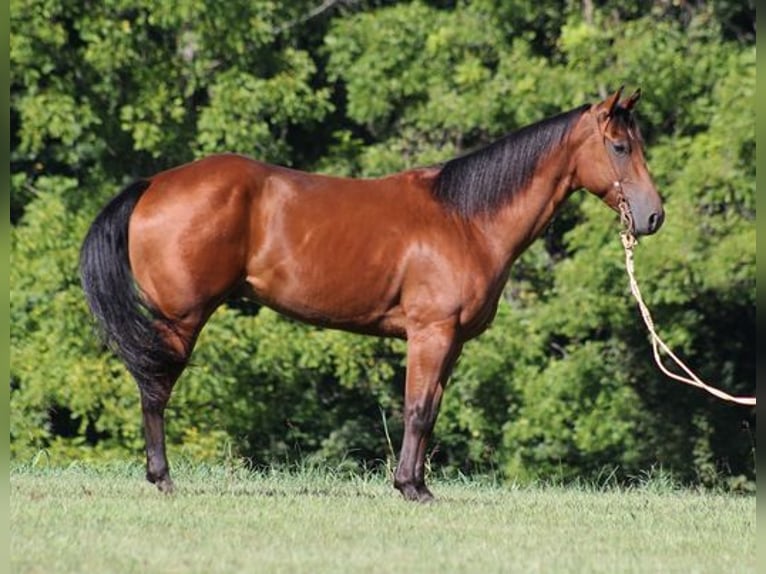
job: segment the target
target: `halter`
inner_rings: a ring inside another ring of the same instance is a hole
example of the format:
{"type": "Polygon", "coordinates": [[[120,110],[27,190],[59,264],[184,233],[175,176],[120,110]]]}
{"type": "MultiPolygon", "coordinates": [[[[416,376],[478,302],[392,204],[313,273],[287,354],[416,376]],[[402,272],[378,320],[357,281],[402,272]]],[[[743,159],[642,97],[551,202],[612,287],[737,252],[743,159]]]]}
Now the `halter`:
{"type": "Polygon", "coordinates": [[[619,173],[612,157],[612,154],[608,147],[607,142],[606,130],[611,120],[610,115],[602,133],[602,141],[614,176],[614,180],[612,186],[616,191],[618,198],[617,206],[620,214],[620,220],[625,229],[623,232],[624,240],[628,240],[632,246],[637,243],[634,234],[634,221],[629,204],[626,200],[622,183],[622,178],[619,177],[619,173]]]}

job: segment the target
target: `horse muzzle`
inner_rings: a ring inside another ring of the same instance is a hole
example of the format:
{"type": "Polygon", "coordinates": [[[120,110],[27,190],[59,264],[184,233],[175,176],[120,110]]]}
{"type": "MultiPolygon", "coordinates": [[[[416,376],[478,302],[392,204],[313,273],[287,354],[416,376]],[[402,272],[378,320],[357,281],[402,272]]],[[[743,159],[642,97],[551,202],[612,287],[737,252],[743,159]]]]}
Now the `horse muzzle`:
{"type": "Polygon", "coordinates": [[[632,224],[632,232],[637,236],[651,235],[657,232],[663,224],[665,217],[665,213],[662,207],[655,209],[647,209],[642,205],[634,206],[628,199],[628,204],[630,211],[630,217],[632,224]]]}
{"type": "Polygon", "coordinates": [[[664,222],[665,214],[659,194],[653,189],[648,192],[639,191],[635,188],[624,189],[618,204],[618,209],[631,228],[631,232],[637,236],[651,235],[657,232],[664,222]],[[621,213],[627,204],[628,214],[621,213]]]}

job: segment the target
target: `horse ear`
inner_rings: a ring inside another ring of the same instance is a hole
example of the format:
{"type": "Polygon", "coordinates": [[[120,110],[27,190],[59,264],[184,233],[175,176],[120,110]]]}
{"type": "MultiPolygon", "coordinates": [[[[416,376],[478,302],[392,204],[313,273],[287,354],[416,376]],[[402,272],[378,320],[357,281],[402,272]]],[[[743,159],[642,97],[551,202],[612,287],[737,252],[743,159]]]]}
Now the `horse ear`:
{"type": "Polygon", "coordinates": [[[604,119],[611,117],[620,99],[624,86],[621,86],[619,89],[605,99],[599,106],[599,116],[604,119]]]}
{"type": "Polygon", "coordinates": [[[640,99],[641,93],[640,87],[625,101],[621,105],[623,108],[629,111],[635,106],[636,102],[640,99]]]}

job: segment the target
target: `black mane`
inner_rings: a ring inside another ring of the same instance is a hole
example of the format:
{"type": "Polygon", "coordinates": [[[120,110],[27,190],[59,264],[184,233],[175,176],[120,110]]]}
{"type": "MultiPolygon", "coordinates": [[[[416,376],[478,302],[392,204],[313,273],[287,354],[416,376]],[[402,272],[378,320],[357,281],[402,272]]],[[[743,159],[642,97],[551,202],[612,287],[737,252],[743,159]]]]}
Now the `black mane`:
{"type": "Polygon", "coordinates": [[[433,193],[440,200],[465,217],[495,209],[527,184],[539,162],[555,146],[560,144],[574,123],[591,105],[586,104],[577,108],[529,125],[511,133],[485,147],[446,162],[442,167],[434,182],[433,193]]]}

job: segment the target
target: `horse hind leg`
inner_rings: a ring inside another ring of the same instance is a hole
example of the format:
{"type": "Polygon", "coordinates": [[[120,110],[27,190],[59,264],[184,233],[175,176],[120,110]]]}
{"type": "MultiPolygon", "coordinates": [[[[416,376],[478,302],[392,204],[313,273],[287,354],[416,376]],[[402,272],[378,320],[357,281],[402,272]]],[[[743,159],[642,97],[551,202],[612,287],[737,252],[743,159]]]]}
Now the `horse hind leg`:
{"type": "Polygon", "coordinates": [[[165,349],[160,350],[166,358],[162,367],[137,378],[141,398],[142,416],[146,449],[146,479],[156,485],[161,492],[170,493],[174,492],[174,485],[170,475],[166,451],[164,414],[175,383],[185,368],[199,330],[198,322],[188,320],[178,323],[172,323],[163,320],[155,323],[165,349]]]}
{"type": "Polygon", "coordinates": [[[170,493],[174,492],[174,485],[169,472],[169,466],[166,455],[165,442],[164,412],[169,398],[169,392],[163,395],[148,393],[142,386],[141,391],[141,405],[146,448],[146,477],[148,481],[156,485],[161,492],[170,493]]]}

